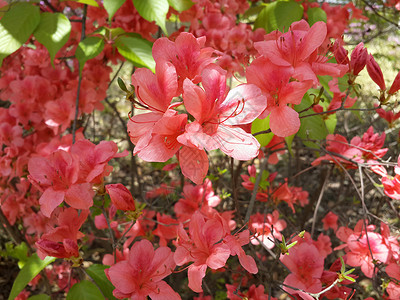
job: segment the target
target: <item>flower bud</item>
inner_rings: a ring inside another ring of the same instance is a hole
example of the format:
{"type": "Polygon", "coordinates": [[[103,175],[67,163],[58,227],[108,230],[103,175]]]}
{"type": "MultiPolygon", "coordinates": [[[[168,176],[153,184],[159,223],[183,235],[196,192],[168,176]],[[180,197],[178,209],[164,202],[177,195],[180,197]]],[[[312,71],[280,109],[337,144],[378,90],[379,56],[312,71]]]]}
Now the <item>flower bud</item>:
{"type": "Polygon", "coordinates": [[[338,40],[336,40],[334,45],[333,48],[334,55],[336,60],[338,64],[342,64],[347,65],[350,63],[348,56],[348,51],[344,49],[342,45],[339,44],[338,40]]]}
{"type": "Polygon", "coordinates": [[[353,75],[357,76],[359,73],[365,66],[367,62],[368,54],[366,47],[365,49],[363,43],[359,43],[355,48],[352,53],[351,55],[350,68],[352,71],[353,75]]]}
{"type": "Polygon", "coordinates": [[[371,78],[380,88],[383,92],[386,88],[386,87],[382,71],[378,64],[375,60],[372,55],[369,55],[367,63],[367,69],[368,73],[371,78]]]}
{"type": "Polygon", "coordinates": [[[395,78],[393,82],[391,87],[388,92],[389,95],[392,95],[397,92],[400,88],[400,70],[399,72],[395,78]]]}
{"type": "Polygon", "coordinates": [[[117,209],[124,211],[133,211],[136,209],[134,200],[129,190],[123,185],[118,183],[119,184],[110,184],[105,186],[106,190],[106,192],[110,195],[111,201],[117,209]]]}

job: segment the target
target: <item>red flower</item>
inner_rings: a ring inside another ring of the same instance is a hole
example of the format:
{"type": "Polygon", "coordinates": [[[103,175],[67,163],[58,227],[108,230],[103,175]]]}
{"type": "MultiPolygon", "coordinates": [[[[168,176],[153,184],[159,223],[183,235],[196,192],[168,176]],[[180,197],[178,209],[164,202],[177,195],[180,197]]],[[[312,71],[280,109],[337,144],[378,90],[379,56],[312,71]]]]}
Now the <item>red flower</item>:
{"type": "Polygon", "coordinates": [[[105,271],[108,278],[115,287],[113,294],[118,299],[128,298],[133,299],[146,299],[147,296],[154,300],[174,300],[181,299],[179,295],[162,279],[171,274],[175,266],[173,259],[173,255],[168,247],[161,247],[154,251],[153,245],[147,240],[142,240],[133,245],[129,253],[128,260],[119,262],[105,271]]]}
{"type": "Polygon", "coordinates": [[[79,257],[79,249],[77,243],[77,239],[82,238],[84,235],[78,230],[85,221],[89,213],[89,210],[82,210],[79,216],[78,211],[73,208],[67,208],[59,213],[55,212],[52,219],[57,222],[58,226],[50,230],[46,233],[42,235],[40,239],[36,243],[38,250],[38,255],[42,260],[47,256],[51,256],[61,258],[79,257]]]}
{"type": "Polygon", "coordinates": [[[117,209],[125,211],[133,211],[136,209],[134,200],[129,190],[123,185],[119,183],[117,184],[110,184],[105,186],[106,192],[110,195],[111,201],[117,209]]]}

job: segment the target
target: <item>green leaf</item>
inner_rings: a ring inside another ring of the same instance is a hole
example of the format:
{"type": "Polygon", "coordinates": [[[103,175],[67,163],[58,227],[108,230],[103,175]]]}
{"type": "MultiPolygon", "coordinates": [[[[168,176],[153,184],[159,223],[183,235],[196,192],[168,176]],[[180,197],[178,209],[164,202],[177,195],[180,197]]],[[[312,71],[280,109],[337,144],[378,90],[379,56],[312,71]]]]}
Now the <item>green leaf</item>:
{"type": "Polygon", "coordinates": [[[61,13],[48,13],[46,12],[41,14],[39,26],[37,28],[34,33],[36,40],[40,43],[44,45],[49,52],[52,64],[56,54],[65,44],[68,41],[71,30],[71,23],[65,15],[61,13]]]}
{"type": "Polygon", "coordinates": [[[104,270],[108,268],[109,268],[109,266],[97,264],[94,264],[87,268],[86,271],[100,288],[104,295],[104,296],[110,300],[112,300],[116,299],[113,295],[113,291],[115,288],[106,276],[104,270]]]}
{"type": "Polygon", "coordinates": [[[81,72],[86,62],[87,61],[94,58],[99,54],[100,54],[104,47],[104,41],[101,37],[89,36],[91,37],[87,37],[79,43],[77,49],[75,53],[75,55],[78,60],[80,64],[80,72],[81,72]]]}
{"type": "Polygon", "coordinates": [[[257,5],[259,6],[253,6],[248,9],[243,15],[242,18],[245,19],[255,19],[260,13],[264,8],[266,6],[262,5],[257,5]]]}
{"type": "MultiPolygon", "coordinates": [[[[320,115],[313,115],[315,116],[305,117],[300,119],[301,125],[299,130],[297,136],[301,138],[304,145],[308,147],[315,148],[319,148],[318,145],[313,142],[307,140],[311,139],[312,140],[324,140],[329,133],[327,129],[324,121],[320,115]]],[[[300,105],[296,105],[295,108],[296,111],[300,111],[305,109],[311,106],[312,101],[307,93],[304,96],[302,101],[300,105]]],[[[315,113],[312,111],[307,111],[303,113],[302,112],[301,116],[306,116],[315,113]]]]}
{"type": "Polygon", "coordinates": [[[355,268],[353,268],[343,273],[343,275],[347,275],[353,273],[355,270],[355,268]]]}
{"type": "MultiPolygon", "coordinates": [[[[252,134],[270,129],[269,122],[269,116],[266,117],[268,118],[262,119],[255,119],[252,124],[251,131],[252,134]]],[[[255,137],[258,141],[259,142],[261,147],[263,147],[267,145],[272,139],[274,135],[271,131],[270,133],[256,135],[255,137]]]]}
{"type": "Polygon", "coordinates": [[[318,7],[312,7],[314,8],[310,8],[307,10],[308,20],[309,25],[311,26],[317,22],[320,21],[322,21],[326,23],[327,19],[327,17],[326,13],[322,8],[318,7]]]}
{"type": "Polygon", "coordinates": [[[73,1],[78,3],[85,4],[96,7],[99,7],[98,3],[94,0],[61,0],[64,1],[73,1]]]}
{"type": "Polygon", "coordinates": [[[28,298],[28,300],[51,300],[51,297],[49,295],[43,294],[38,294],[40,295],[35,295],[28,298]]]}
{"type": "Polygon", "coordinates": [[[67,295],[66,300],[103,300],[105,299],[98,288],[97,288],[95,284],[90,281],[86,280],[84,280],[72,286],[67,295]]]}
{"type": "Polygon", "coordinates": [[[288,150],[291,156],[292,155],[293,157],[292,144],[293,140],[296,134],[293,134],[293,135],[286,137],[285,136],[285,141],[288,148],[288,150]]]}
{"type": "Polygon", "coordinates": [[[117,78],[117,82],[121,90],[127,93],[129,92],[123,80],[119,77],[117,78]]]}
{"type": "Polygon", "coordinates": [[[141,38],[131,37],[119,37],[115,43],[115,45],[118,49],[119,53],[134,64],[135,66],[148,68],[154,72],[155,70],[155,63],[154,59],[152,55],[152,48],[151,43],[141,38]]]}
{"type": "Polygon", "coordinates": [[[256,20],[254,24],[255,28],[264,28],[268,34],[274,30],[287,31],[293,22],[301,20],[303,15],[303,7],[296,2],[292,1],[277,1],[268,4],[260,13],[256,20]]]}
{"type": "Polygon", "coordinates": [[[169,5],[179,12],[181,12],[187,10],[193,6],[195,4],[190,0],[168,0],[169,5]]]}
{"type": "Polygon", "coordinates": [[[337,115],[335,114],[330,114],[325,120],[325,124],[327,129],[330,134],[334,134],[337,123],[337,115]]]}
{"type": "Polygon", "coordinates": [[[39,7],[28,3],[17,3],[14,5],[10,6],[10,9],[0,21],[0,66],[1,66],[3,59],[20,48],[29,38],[36,28],[40,21],[39,7]]]}
{"type": "Polygon", "coordinates": [[[342,257],[340,257],[341,265],[341,273],[342,275],[345,271],[345,265],[344,261],[342,257]]]}
{"type": "Polygon", "coordinates": [[[140,15],[145,19],[150,22],[155,21],[157,25],[161,27],[165,34],[167,34],[166,25],[165,26],[166,16],[169,9],[169,5],[168,0],[153,0],[149,1],[141,0],[133,0],[134,5],[140,15]]]}
{"type": "Polygon", "coordinates": [[[17,295],[21,292],[30,281],[39,274],[41,270],[42,270],[49,264],[53,262],[57,258],[47,256],[43,261],[38,257],[35,252],[28,260],[17,276],[14,282],[8,299],[10,300],[15,299],[17,295]]]}
{"type": "Polygon", "coordinates": [[[103,3],[104,7],[107,12],[109,16],[109,20],[111,20],[114,15],[119,8],[124,4],[126,0],[104,0],[103,3]]]}
{"type": "Polygon", "coordinates": [[[349,276],[344,275],[343,277],[348,280],[352,282],[356,282],[357,281],[353,278],[349,276]]]}

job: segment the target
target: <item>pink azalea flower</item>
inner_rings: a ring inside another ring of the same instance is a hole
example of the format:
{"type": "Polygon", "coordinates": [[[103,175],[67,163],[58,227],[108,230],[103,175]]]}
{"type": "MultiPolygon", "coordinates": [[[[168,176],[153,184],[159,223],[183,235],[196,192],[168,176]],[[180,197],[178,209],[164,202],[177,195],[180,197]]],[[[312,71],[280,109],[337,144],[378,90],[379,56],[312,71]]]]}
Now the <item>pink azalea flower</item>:
{"type": "Polygon", "coordinates": [[[181,91],[183,85],[183,81],[187,78],[197,84],[201,79],[201,72],[205,66],[213,62],[216,59],[210,56],[214,53],[214,49],[209,47],[204,47],[206,39],[205,37],[195,38],[192,33],[183,32],[176,38],[175,42],[171,41],[167,38],[163,38],[157,39],[153,46],[152,53],[157,65],[158,63],[169,62],[173,64],[179,78],[178,82],[179,90],[181,91]]]}
{"type": "Polygon", "coordinates": [[[340,163],[347,168],[356,168],[355,164],[345,159],[346,158],[350,159],[354,161],[358,161],[362,162],[361,155],[362,157],[362,150],[351,146],[345,137],[338,134],[332,135],[334,134],[329,134],[326,138],[327,144],[326,149],[330,152],[339,154],[345,158],[340,157],[333,154],[327,154],[318,158],[312,162],[312,165],[320,165],[321,161],[326,160],[331,161],[338,165],[340,163]]]}
{"type": "Polygon", "coordinates": [[[49,230],[44,234],[41,237],[35,244],[38,249],[38,255],[42,260],[47,256],[51,256],[61,258],[79,257],[79,250],[77,240],[85,236],[78,230],[86,220],[90,210],[82,210],[78,216],[78,211],[71,207],[63,210],[59,209],[53,214],[52,219],[58,226],[49,230]]]}
{"type": "Polygon", "coordinates": [[[297,22],[292,23],[287,33],[283,33],[276,31],[271,33],[266,36],[266,41],[256,42],[255,47],[259,53],[266,58],[270,59],[272,63],[283,68],[291,69],[294,73],[293,77],[301,81],[312,80],[314,84],[318,83],[317,75],[329,75],[335,77],[340,77],[344,75],[348,69],[347,66],[330,63],[327,63],[328,58],[317,54],[317,50],[325,40],[327,35],[327,30],[326,23],[322,22],[317,22],[310,28],[306,20],[302,20],[297,22]]]}
{"type": "MultiPolygon", "coordinates": [[[[394,122],[400,118],[400,111],[396,113],[395,113],[392,111],[387,111],[381,108],[377,108],[376,111],[380,117],[384,119],[388,122],[390,127],[392,126],[393,122],[394,122]]],[[[377,105],[374,106],[377,107],[377,105]]]]}
{"type": "Polygon", "coordinates": [[[246,76],[248,83],[252,83],[259,87],[267,98],[268,104],[266,109],[260,117],[263,118],[270,116],[270,127],[272,132],[278,136],[285,137],[296,133],[299,129],[300,125],[300,121],[298,113],[291,107],[301,103],[303,97],[307,90],[313,86],[311,80],[301,82],[295,81],[290,81],[294,73],[293,68],[283,68],[279,65],[277,65],[267,58],[262,57],[254,60],[246,72],[246,76]]]}
{"type": "Polygon", "coordinates": [[[273,300],[277,300],[277,298],[273,297],[269,297],[268,294],[265,294],[265,290],[264,286],[260,284],[257,288],[255,284],[254,284],[249,287],[248,291],[242,292],[234,285],[226,284],[227,292],[228,299],[233,300],[240,300],[244,299],[253,300],[266,300],[270,299],[273,300]]]}
{"type": "Polygon", "coordinates": [[[207,267],[215,270],[223,267],[230,255],[231,251],[226,243],[220,243],[225,234],[222,223],[216,219],[205,220],[199,211],[193,214],[193,215],[189,224],[189,230],[190,238],[181,224],[178,230],[178,240],[176,252],[174,254],[175,263],[180,266],[192,261],[194,262],[188,267],[189,288],[198,293],[202,292],[202,278],[205,276],[207,267]]]}
{"type": "Polygon", "coordinates": [[[394,167],[395,171],[395,175],[394,177],[389,175],[386,170],[383,166],[376,165],[372,165],[371,168],[374,172],[381,176],[382,176],[381,181],[384,187],[384,193],[389,197],[396,200],[400,200],[400,155],[398,158],[398,165],[394,167]]]}
{"type": "Polygon", "coordinates": [[[194,186],[190,184],[184,184],[182,196],[174,206],[174,210],[180,222],[184,222],[189,219],[200,207],[203,214],[211,216],[214,210],[212,208],[217,206],[221,201],[220,197],[214,193],[211,180],[206,179],[202,185],[198,185],[194,186]]]}
{"type": "Polygon", "coordinates": [[[371,159],[375,160],[384,156],[388,150],[388,148],[383,148],[386,136],[384,132],[380,135],[379,133],[374,133],[374,129],[371,125],[366,132],[365,132],[361,138],[357,136],[352,139],[350,143],[351,145],[355,146],[362,151],[362,159],[367,160],[371,159]]]}
{"type": "Polygon", "coordinates": [[[251,244],[258,245],[261,241],[267,248],[272,249],[275,245],[275,239],[281,242],[282,238],[281,232],[285,229],[287,225],[285,221],[279,218],[279,212],[275,209],[272,214],[268,214],[264,215],[260,213],[256,213],[250,217],[249,226],[251,230],[255,233],[255,237],[251,239],[251,244]]]}
{"type": "Polygon", "coordinates": [[[361,267],[361,270],[367,277],[372,278],[376,270],[373,260],[377,260],[382,263],[386,263],[389,257],[389,250],[383,242],[382,236],[380,234],[373,232],[368,232],[368,241],[365,233],[360,236],[359,234],[353,234],[349,236],[347,240],[347,244],[349,251],[346,255],[347,259],[347,264],[354,267],[359,266],[361,267]]]}
{"type": "Polygon", "coordinates": [[[250,234],[249,230],[244,230],[238,234],[232,235],[228,235],[224,238],[224,242],[227,244],[231,251],[231,256],[238,255],[239,261],[243,268],[247,270],[249,273],[256,274],[258,271],[254,258],[249,255],[246,255],[242,247],[243,246],[249,243],[250,239],[250,234]]]}
{"type": "Polygon", "coordinates": [[[43,215],[49,217],[56,207],[64,201],[72,207],[78,209],[87,209],[92,206],[94,193],[90,183],[78,183],[79,171],[79,157],[75,155],[59,149],[48,157],[33,157],[29,160],[28,169],[30,174],[28,178],[39,190],[44,191],[39,201],[43,215]]]}
{"type": "Polygon", "coordinates": [[[157,213],[157,228],[152,233],[160,238],[160,242],[159,242],[161,246],[167,246],[167,242],[170,240],[174,239],[177,237],[178,227],[178,220],[175,219],[168,215],[163,215],[159,213],[157,213]]]}
{"type": "MultiPolygon", "coordinates": [[[[300,245],[296,245],[289,249],[289,255],[281,255],[280,259],[288,268],[292,272],[285,278],[284,284],[295,287],[307,292],[316,293],[320,292],[322,288],[321,279],[324,267],[324,259],[314,245],[306,243],[301,243],[300,245]]],[[[287,287],[283,288],[292,295],[297,294],[304,299],[312,299],[314,298],[305,293],[300,291],[291,289],[287,287]]]]}
{"type": "Polygon", "coordinates": [[[329,212],[322,220],[323,225],[323,229],[326,231],[330,228],[334,229],[332,230],[335,231],[336,231],[338,227],[337,220],[338,222],[338,216],[332,212],[329,212]]]}
{"type": "Polygon", "coordinates": [[[393,300],[399,299],[400,295],[400,284],[397,283],[400,281],[400,265],[397,263],[390,263],[386,268],[386,273],[392,278],[393,278],[398,281],[396,282],[393,280],[391,280],[386,289],[387,294],[390,296],[386,299],[393,300]]]}
{"type": "Polygon", "coordinates": [[[173,259],[173,255],[170,248],[166,247],[159,247],[155,252],[152,244],[147,240],[141,240],[133,245],[131,249],[127,260],[121,261],[105,270],[107,277],[115,287],[113,294],[118,299],[128,298],[135,299],[144,299],[148,296],[153,300],[175,300],[181,298],[163,279],[172,273],[175,266],[173,259]]]}
{"type": "Polygon", "coordinates": [[[203,89],[186,79],[183,86],[183,97],[185,106],[187,110],[195,119],[195,121],[187,125],[184,133],[177,138],[179,142],[190,147],[194,147],[202,151],[219,149],[226,154],[238,160],[248,160],[254,158],[258,153],[259,147],[259,143],[252,135],[247,133],[242,128],[232,126],[237,125],[250,123],[259,116],[266,106],[266,99],[255,85],[249,84],[245,84],[237,86],[228,93],[226,85],[226,79],[225,72],[219,67],[211,66],[203,70],[202,79],[203,89]]]}
{"type": "Polygon", "coordinates": [[[71,148],[70,152],[78,157],[79,157],[79,173],[78,182],[80,183],[87,182],[95,184],[102,184],[104,177],[109,175],[113,169],[112,166],[108,165],[109,161],[113,158],[123,157],[129,154],[128,153],[127,149],[121,153],[118,153],[118,147],[115,142],[109,141],[101,141],[97,146],[88,140],[78,140],[71,148]]]}

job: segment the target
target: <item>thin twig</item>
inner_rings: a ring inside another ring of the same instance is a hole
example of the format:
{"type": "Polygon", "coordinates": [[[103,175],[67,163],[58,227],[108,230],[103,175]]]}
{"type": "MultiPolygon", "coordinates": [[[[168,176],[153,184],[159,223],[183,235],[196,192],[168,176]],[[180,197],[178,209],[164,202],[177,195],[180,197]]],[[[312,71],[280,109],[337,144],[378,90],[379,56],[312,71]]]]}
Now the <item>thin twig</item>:
{"type": "Polygon", "coordinates": [[[332,168],[332,167],[328,169],[320,194],[314,211],[312,224],[311,233],[311,238],[313,238],[317,216],[318,210],[322,199],[325,191],[326,186],[328,182],[332,168]]]}
{"type": "MultiPolygon", "coordinates": [[[[77,91],[75,107],[75,115],[73,123],[72,132],[72,143],[75,143],[76,133],[77,120],[79,112],[79,99],[81,86],[82,76],[80,68],[81,68],[80,62],[78,61],[79,76],[78,81],[77,91]]],[[[82,20],[81,41],[85,38],[86,21],[87,11],[87,5],[85,4],[84,6],[82,20]]]]}
{"type": "Polygon", "coordinates": [[[268,161],[265,157],[260,163],[260,170],[255,183],[252,194],[249,204],[246,214],[244,224],[245,224],[249,221],[251,213],[252,213],[254,206],[258,190],[262,176],[263,173],[266,167],[268,161]]]}

